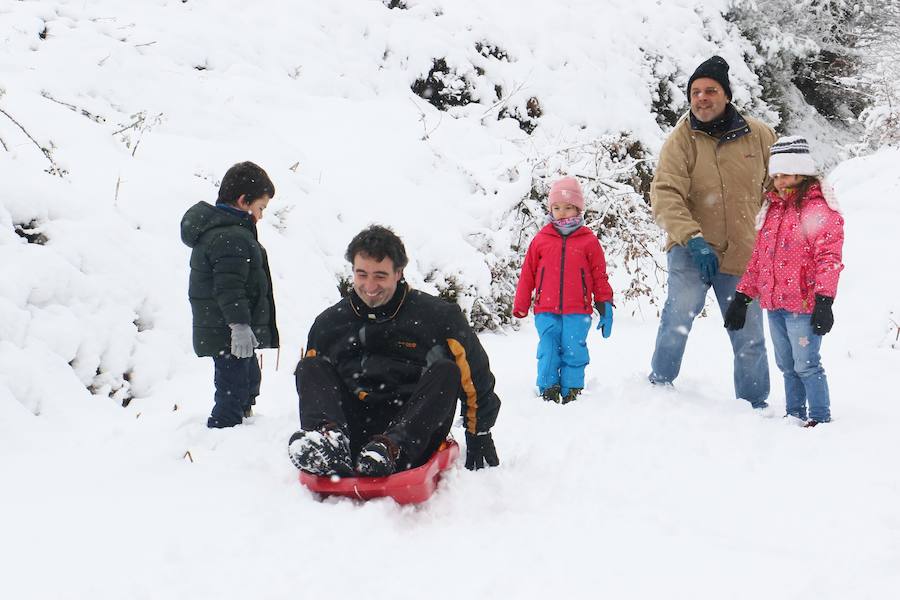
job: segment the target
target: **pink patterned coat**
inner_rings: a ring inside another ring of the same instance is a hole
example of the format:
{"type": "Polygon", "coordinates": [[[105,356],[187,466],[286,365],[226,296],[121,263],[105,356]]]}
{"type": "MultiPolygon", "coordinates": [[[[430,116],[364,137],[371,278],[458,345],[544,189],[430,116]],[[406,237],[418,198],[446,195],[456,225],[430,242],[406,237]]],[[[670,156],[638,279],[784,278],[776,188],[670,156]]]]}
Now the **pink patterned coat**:
{"type": "Polygon", "coordinates": [[[788,203],[775,192],[769,192],[761,215],[763,219],[747,269],[736,289],[752,298],[759,298],[761,307],[768,310],[784,309],[796,313],[812,313],[816,294],[835,298],[840,273],[843,268],[842,260],[843,230],[844,221],[841,215],[826,199],[819,184],[813,184],[798,207],[789,196],[788,203]]]}

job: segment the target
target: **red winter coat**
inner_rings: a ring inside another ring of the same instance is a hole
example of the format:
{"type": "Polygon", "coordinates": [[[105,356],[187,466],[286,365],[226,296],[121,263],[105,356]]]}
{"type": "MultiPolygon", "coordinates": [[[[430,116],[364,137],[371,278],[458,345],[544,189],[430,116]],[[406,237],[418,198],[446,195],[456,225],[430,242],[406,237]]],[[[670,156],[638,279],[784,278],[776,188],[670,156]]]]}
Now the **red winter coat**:
{"type": "Polygon", "coordinates": [[[768,310],[784,309],[796,313],[812,313],[816,294],[835,298],[840,273],[842,269],[843,219],[840,214],[829,206],[818,184],[814,184],[807,192],[799,207],[793,202],[788,203],[773,191],[767,194],[767,210],[745,273],[737,286],[737,290],[753,298],[759,298],[761,307],[768,310]]]}
{"type": "Polygon", "coordinates": [[[561,314],[590,314],[593,309],[593,301],[611,301],[613,294],[607,278],[605,256],[598,240],[591,230],[583,226],[564,237],[550,223],[540,230],[531,243],[525,257],[514,300],[513,314],[519,316],[527,315],[534,291],[534,314],[546,312],[561,314]]]}

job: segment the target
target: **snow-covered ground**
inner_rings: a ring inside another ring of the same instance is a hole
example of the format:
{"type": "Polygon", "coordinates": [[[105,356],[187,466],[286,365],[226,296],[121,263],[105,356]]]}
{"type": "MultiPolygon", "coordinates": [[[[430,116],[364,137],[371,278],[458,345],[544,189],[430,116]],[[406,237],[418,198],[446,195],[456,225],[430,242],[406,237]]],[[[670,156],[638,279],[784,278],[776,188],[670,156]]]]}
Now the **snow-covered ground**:
{"type": "Polygon", "coordinates": [[[318,500],[298,484],[285,445],[298,423],[292,372],[313,316],[337,299],[336,276],[346,272],[342,252],[351,235],[372,220],[392,225],[405,239],[413,260],[406,274],[414,285],[432,290],[435,272],[456,275],[485,293],[491,274],[469,236],[510,237],[492,229],[530,188],[533,161],[574,143],[625,130],[653,149],[665,138],[649,111],[657,77],[673,73],[682,84],[696,63],[716,52],[731,60],[736,99],[764,114],[757,81],[740,60],[749,50],[717,12],[726,1],[496,2],[407,0],[408,10],[390,10],[376,0],[215,2],[76,0],[5,3],[0,12],[0,334],[0,597],[7,598],[415,598],[888,598],[900,588],[900,477],[897,473],[900,282],[893,275],[900,181],[897,149],[843,163],[831,174],[848,220],[844,271],[835,308],[836,327],[822,343],[835,423],[805,431],[782,421],[781,378],[772,362],[772,411],[765,417],[732,398],[730,349],[717,312],[696,322],[676,391],[656,391],[644,382],[658,322],[653,308],[620,302],[611,339],[592,332],[588,390],[578,403],[559,407],[537,400],[532,387],[536,338],[529,320],[521,330],[483,335],[504,404],[494,432],[502,467],[473,473],[457,466],[445,476],[436,495],[423,506],[402,508],[389,501],[318,500]],[[191,203],[214,198],[217,181],[231,163],[249,158],[266,167],[278,190],[259,233],[270,254],[283,347],[277,371],[275,353],[266,350],[257,416],[231,431],[205,429],[212,393],[212,364],[192,356],[186,287],[188,250],[178,240],[178,220],[191,203]],[[439,58],[484,69],[470,74],[484,101],[441,114],[408,89],[439,58]],[[530,137],[511,119],[496,120],[492,86],[501,84],[508,107],[522,109],[531,95],[540,98],[545,114],[530,137]],[[474,45],[486,40],[506,50],[508,62],[480,56],[474,45]],[[27,243],[14,228],[46,235],[46,244],[27,243]]]}

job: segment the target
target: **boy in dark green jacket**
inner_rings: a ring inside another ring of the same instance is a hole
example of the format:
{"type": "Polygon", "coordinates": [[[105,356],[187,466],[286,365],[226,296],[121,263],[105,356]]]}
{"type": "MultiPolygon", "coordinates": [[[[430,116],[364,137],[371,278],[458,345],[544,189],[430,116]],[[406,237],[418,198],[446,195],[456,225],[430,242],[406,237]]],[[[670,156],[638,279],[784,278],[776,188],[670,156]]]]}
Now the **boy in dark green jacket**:
{"type": "Polygon", "coordinates": [[[252,407],[259,392],[261,375],[254,348],[278,348],[279,340],[275,320],[275,307],[266,252],[258,240],[256,226],[274,193],[274,186],[264,170],[252,162],[242,162],[231,167],[223,177],[215,207],[202,201],[189,208],[181,220],[181,240],[192,249],[190,262],[189,297],[193,318],[193,346],[198,357],[211,356],[214,362],[215,404],[206,425],[211,428],[232,427],[252,415],[252,407]]]}

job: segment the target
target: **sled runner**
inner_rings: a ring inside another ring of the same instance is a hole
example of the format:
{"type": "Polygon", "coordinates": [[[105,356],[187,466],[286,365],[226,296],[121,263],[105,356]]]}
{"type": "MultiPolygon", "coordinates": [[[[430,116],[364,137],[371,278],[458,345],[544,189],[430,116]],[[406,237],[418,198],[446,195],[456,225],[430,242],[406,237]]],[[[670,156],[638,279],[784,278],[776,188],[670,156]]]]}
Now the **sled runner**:
{"type": "Polygon", "coordinates": [[[447,439],[427,463],[417,468],[398,472],[386,477],[346,477],[342,478],[313,475],[300,470],[299,481],[312,491],[326,496],[335,495],[356,498],[363,500],[382,497],[390,497],[400,504],[411,504],[420,503],[428,499],[435,490],[441,473],[449,468],[458,457],[460,452],[458,443],[451,439],[447,439]]]}

